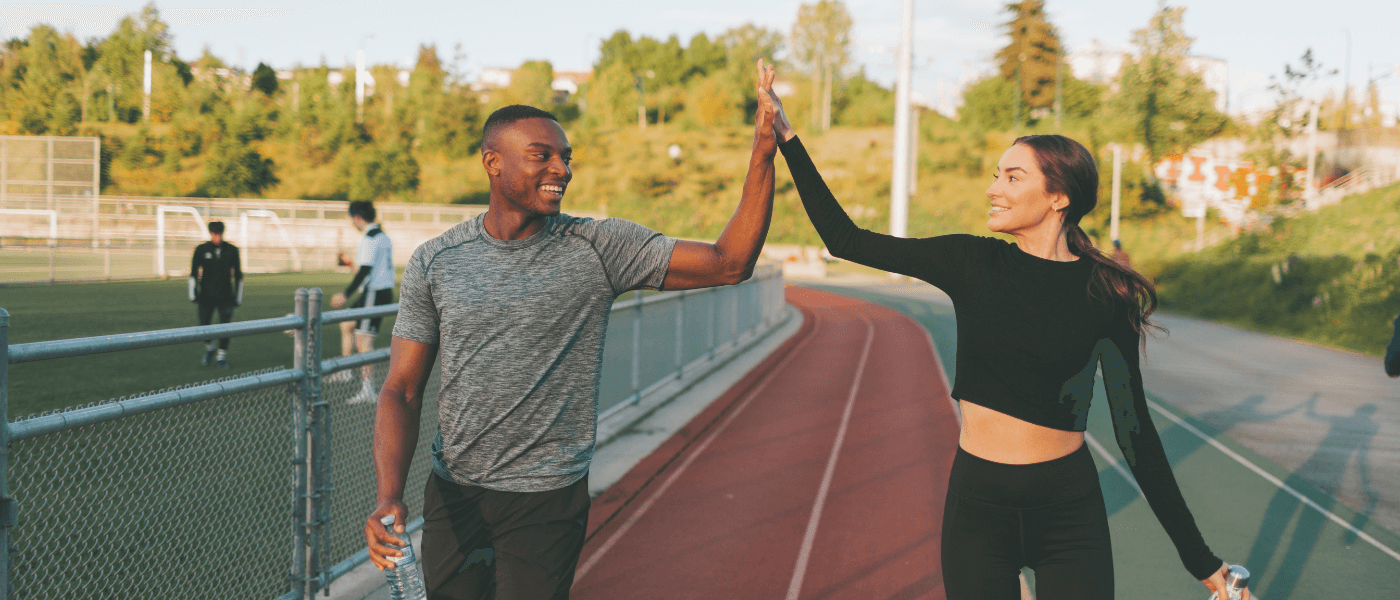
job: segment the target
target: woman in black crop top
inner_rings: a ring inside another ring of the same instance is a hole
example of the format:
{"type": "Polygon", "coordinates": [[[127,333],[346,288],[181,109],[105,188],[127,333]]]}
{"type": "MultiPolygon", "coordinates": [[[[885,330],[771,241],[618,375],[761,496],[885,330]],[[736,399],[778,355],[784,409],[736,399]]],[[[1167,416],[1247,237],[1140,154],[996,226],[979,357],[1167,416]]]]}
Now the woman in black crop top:
{"type": "Polygon", "coordinates": [[[1226,565],[1209,550],[1184,502],[1147,409],[1137,352],[1157,298],[1150,282],[1097,251],[1077,223],[1097,204],[1098,175],[1092,156],[1079,143],[1059,135],[1020,137],[1003,156],[990,189],[989,230],[1014,236],[1017,244],[963,234],[908,240],[857,228],[832,196],[780,108],[774,129],[807,213],[832,255],[868,266],[921,279],[943,289],[954,301],[957,321],[957,369],[952,396],[959,400],[964,423],[950,478],[942,532],[942,567],[946,593],[949,600],[1018,598],[1020,568],[1035,568],[1038,598],[1112,599],[1113,571],[1107,518],[1095,466],[1082,439],[1097,369],[1102,368],[1117,441],[1148,503],[1172,540],[1186,569],[1209,589],[1223,594],[1226,565]]]}

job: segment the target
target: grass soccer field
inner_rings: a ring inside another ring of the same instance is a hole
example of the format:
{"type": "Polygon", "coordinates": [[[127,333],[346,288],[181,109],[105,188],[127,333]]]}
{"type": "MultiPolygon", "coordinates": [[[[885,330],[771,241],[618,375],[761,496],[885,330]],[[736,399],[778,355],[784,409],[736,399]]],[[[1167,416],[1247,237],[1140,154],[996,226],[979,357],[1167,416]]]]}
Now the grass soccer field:
{"type": "MultiPolygon", "coordinates": [[[[293,347],[292,339],[285,334],[275,333],[231,339],[227,370],[199,365],[204,349],[202,342],[18,364],[9,366],[9,419],[79,405],[273,367],[290,365],[293,347]]],[[[155,330],[198,325],[196,306],[187,300],[187,281],[183,277],[164,280],[0,286],[0,306],[10,313],[9,340],[12,344],[155,330]]],[[[322,311],[330,310],[329,297],[349,284],[352,274],[329,272],[246,275],[244,303],[234,311],[234,322],[283,316],[293,311],[295,289],[319,287],[324,291],[322,311]]],[[[340,354],[340,329],[332,324],[324,330],[326,358],[340,354]]],[[[386,318],[375,346],[387,345],[394,318],[386,318]]]]}

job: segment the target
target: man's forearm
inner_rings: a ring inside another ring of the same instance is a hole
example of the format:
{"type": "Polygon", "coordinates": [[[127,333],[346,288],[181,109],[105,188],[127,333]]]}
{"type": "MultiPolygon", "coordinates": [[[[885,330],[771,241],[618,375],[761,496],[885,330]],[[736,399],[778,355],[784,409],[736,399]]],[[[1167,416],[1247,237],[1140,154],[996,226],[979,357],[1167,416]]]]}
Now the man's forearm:
{"type": "Polygon", "coordinates": [[[771,222],[774,190],[774,165],[773,158],[776,152],[776,140],[769,134],[756,139],[739,206],[715,244],[722,257],[725,270],[745,278],[752,272],[771,222]]]}
{"type": "Polygon", "coordinates": [[[386,385],[382,394],[393,396],[390,401],[379,401],[373,437],[373,449],[377,482],[377,504],[389,499],[402,500],[408,472],[418,440],[421,403],[409,401],[404,390],[391,389],[386,385]]]}

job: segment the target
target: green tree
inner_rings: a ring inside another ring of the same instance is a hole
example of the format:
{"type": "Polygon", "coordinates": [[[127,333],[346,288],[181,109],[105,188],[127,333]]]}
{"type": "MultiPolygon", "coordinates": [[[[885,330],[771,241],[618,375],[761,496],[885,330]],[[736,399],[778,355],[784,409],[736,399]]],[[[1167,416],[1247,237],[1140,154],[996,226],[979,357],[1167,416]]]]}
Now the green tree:
{"type": "Polygon", "coordinates": [[[34,134],[72,135],[81,117],[81,105],[74,94],[80,90],[80,82],[83,77],[82,47],[71,35],[59,33],[47,25],[38,25],[32,29],[27,39],[18,45],[18,52],[14,52],[15,67],[12,71],[5,99],[10,118],[17,121],[24,132],[34,134]]]}
{"type": "Polygon", "coordinates": [[[227,138],[215,147],[204,167],[204,174],[199,186],[199,194],[211,197],[238,197],[244,195],[256,195],[281,181],[274,174],[274,164],[271,158],[265,158],[250,146],[242,144],[231,138],[227,138]]]}
{"type": "Polygon", "coordinates": [[[600,70],[596,70],[584,93],[586,109],[584,121],[591,126],[611,129],[625,125],[636,112],[637,98],[632,75],[626,64],[620,61],[612,61],[600,70]]]}
{"type": "Polygon", "coordinates": [[[402,196],[416,191],[420,181],[420,165],[408,149],[398,143],[365,146],[356,152],[348,167],[348,200],[375,200],[397,195],[402,196]]]}
{"type": "Polygon", "coordinates": [[[792,57],[798,64],[807,68],[816,84],[812,88],[812,128],[827,132],[831,125],[833,80],[850,61],[850,34],[853,22],[843,3],[839,0],[820,0],[813,4],[804,4],[800,6],[790,39],[792,57]],[[815,121],[820,114],[820,122],[815,121]]]}
{"type": "Polygon", "coordinates": [[[776,56],[784,48],[784,37],[781,33],[749,22],[726,30],[717,39],[727,50],[726,68],[722,74],[730,89],[743,98],[742,106],[739,110],[742,114],[744,119],[751,120],[757,106],[756,77],[755,62],[760,58],[769,64],[777,64],[776,56]]]}
{"type": "Polygon", "coordinates": [[[251,90],[261,91],[266,96],[270,97],[276,93],[278,89],[278,82],[276,72],[266,64],[259,62],[258,66],[254,70],[251,77],[251,90]]]}
{"type": "Polygon", "coordinates": [[[1180,153],[1221,132],[1228,123],[1228,119],[1214,108],[1215,93],[1206,87],[1200,75],[1190,70],[1186,64],[1193,39],[1185,34],[1182,23],[1185,7],[1169,7],[1162,2],[1146,27],[1133,32],[1133,41],[1138,53],[1124,62],[1119,81],[1119,91],[1110,101],[1112,112],[1127,120],[1124,136],[1143,144],[1148,153],[1150,164],[1156,164],[1167,154],[1180,153]]]}
{"type": "Polygon", "coordinates": [[[681,80],[686,81],[696,77],[703,77],[721,71],[725,68],[727,60],[727,49],[722,45],[711,41],[705,33],[701,32],[692,37],[682,56],[684,68],[681,80]]]}
{"type": "Polygon", "coordinates": [[[959,111],[959,120],[974,127],[986,130],[1009,130],[1015,125],[1016,119],[1015,111],[1016,91],[1013,83],[1000,76],[991,76],[980,80],[966,88],[963,93],[963,104],[959,111]]]}
{"type": "Polygon", "coordinates": [[[508,104],[524,104],[547,110],[551,110],[554,104],[555,91],[551,87],[554,77],[554,71],[551,64],[547,61],[526,61],[513,72],[510,84],[505,94],[508,104]]]}
{"type": "Polygon", "coordinates": [[[863,127],[892,125],[894,120],[894,92],[881,86],[867,77],[862,67],[857,73],[844,82],[834,102],[835,122],[841,125],[863,127]]]}
{"type": "Polygon", "coordinates": [[[144,51],[152,51],[153,63],[165,63],[170,53],[171,36],[168,25],[161,20],[155,2],[150,2],[137,15],[124,17],[118,24],[116,30],[98,46],[99,57],[95,64],[99,67],[113,80],[115,119],[133,123],[140,119],[143,100],[144,51]]]}
{"type": "Polygon", "coordinates": [[[1019,113],[1019,118],[1026,120],[1032,110],[1051,108],[1055,101],[1057,78],[1063,75],[1060,71],[1063,49],[1057,30],[1048,20],[1044,10],[1044,0],[1024,0],[1004,5],[1004,11],[1011,14],[1011,20],[1005,24],[1010,39],[1007,45],[998,51],[996,60],[1001,77],[1009,82],[1021,92],[1020,101],[1023,108],[1019,113]]]}

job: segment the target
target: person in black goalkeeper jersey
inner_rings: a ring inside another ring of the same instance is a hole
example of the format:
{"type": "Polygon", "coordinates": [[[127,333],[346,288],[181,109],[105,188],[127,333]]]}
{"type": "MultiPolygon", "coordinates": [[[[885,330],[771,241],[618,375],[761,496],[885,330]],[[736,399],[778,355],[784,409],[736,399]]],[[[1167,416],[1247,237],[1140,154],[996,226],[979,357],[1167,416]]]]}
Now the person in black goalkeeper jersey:
{"type": "Polygon", "coordinates": [[[1208,548],[1186,505],[1149,414],[1138,357],[1142,336],[1157,302],[1151,282],[1099,252],[1077,223],[1097,204],[1098,174],[1093,156],[1079,143],[1058,134],[1019,137],[1001,158],[987,195],[990,205],[988,229],[1015,237],[1014,244],[995,238],[956,234],[911,240],[859,229],[836,201],[780,109],[773,126],[807,214],[832,256],[923,280],[943,290],[954,302],[957,327],[956,374],[951,396],[959,401],[962,427],[950,474],[941,533],[942,576],[948,600],[1010,600],[1020,597],[1018,574],[1023,567],[1035,569],[1037,598],[1100,600],[1114,598],[1114,572],[1107,515],[1095,465],[1083,438],[1097,373],[1100,369],[1118,444],[1147,502],[1170,537],[1187,572],[1224,598],[1227,565],[1208,548]]]}
{"type": "MultiPolygon", "coordinates": [[[[211,240],[196,247],[193,255],[188,286],[189,300],[198,304],[198,316],[200,325],[208,325],[212,323],[213,314],[217,311],[220,323],[227,323],[231,321],[234,308],[242,304],[243,292],[243,274],[241,270],[239,248],[223,240],[224,222],[212,221],[207,225],[211,240]]],[[[230,340],[226,338],[220,338],[216,352],[213,340],[206,340],[202,363],[206,366],[214,362],[222,369],[228,368],[226,358],[230,340]]]]}

